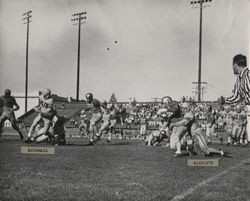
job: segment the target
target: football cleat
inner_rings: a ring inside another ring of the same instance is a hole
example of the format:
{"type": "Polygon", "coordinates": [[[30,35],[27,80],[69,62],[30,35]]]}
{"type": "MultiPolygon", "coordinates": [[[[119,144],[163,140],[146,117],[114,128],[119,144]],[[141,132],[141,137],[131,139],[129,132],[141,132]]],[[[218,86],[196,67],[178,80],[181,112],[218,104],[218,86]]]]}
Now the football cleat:
{"type": "Polygon", "coordinates": [[[179,158],[177,157],[181,157],[184,156],[180,153],[176,153],[175,152],[174,157],[179,158]]]}
{"type": "Polygon", "coordinates": [[[93,146],[94,145],[94,141],[88,141],[90,142],[86,145],[89,146],[93,146]]]}
{"type": "Polygon", "coordinates": [[[108,139],[107,138],[106,142],[110,143],[112,142],[108,139]]]}
{"type": "Polygon", "coordinates": [[[96,136],[95,143],[99,141],[101,141],[101,136],[96,136]]]}
{"type": "Polygon", "coordinates": [[[191,156],[195,155],[193,150],[193,146],[187,146],[186,149],[188,152],[190,156],[191,156]]]}
{"type": "Polygon", "coordinates": [[[23,134],[20,134],[20,139],[23,140],[23,134]]]}
{"type": "Polygon", "coordinates": [[[24,141],[27,145],[28,144],[35,142],[32,140],[31,139],[31,138],[29,138],[24,141]]]}

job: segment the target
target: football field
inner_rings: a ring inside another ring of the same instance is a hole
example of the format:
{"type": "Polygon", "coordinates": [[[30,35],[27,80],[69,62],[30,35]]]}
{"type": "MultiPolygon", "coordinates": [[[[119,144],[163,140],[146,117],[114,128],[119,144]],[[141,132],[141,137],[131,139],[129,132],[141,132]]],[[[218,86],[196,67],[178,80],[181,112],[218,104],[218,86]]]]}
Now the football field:
{"type": "Polygon", "coordinates": [[[173,157],[174,152],[165,147],[147,147],[141,140],[113,140],[109,145],[104,139],[95,146],[86,146],[87,140],[83,138],[67,138],[67,146],[55,146],[55,155],[21,154],[20,149],[21,146],[54,147],[46,144],[35,144],[27,145],[20,141],[17,135],[3,135],[0,139],[0,200],[50,200],[90,200],[111,201],[122,200],[126,201],[137,200],[147,201],[166,200],[177,200],[194,201],[198,200],[243,201],[250,200],[250,146],[230,146],[215,144],[210,146],[220,148],[233,154],[233,158],[211,157],[206,157],[206,159],[215,159],[219,158],[219,167],[193,167],[187,166],[187,159],[205,159],[201,156],[186,156],[179,158],[173,157]]]}

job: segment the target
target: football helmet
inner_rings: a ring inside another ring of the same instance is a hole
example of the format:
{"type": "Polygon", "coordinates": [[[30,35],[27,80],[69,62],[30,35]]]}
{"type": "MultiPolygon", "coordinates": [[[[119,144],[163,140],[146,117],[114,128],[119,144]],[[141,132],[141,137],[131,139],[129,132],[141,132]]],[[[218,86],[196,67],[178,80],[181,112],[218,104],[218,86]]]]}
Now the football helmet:
{"type": "Polygon", "coordinates": [[[87,102],[91,102],[93,99],[93,94],[92,93],[88,93],[87,92],[86,97],[87,102]]]}
{"type": "Polygon", "coordinates": [[[47,88],[46,87],[43,91],[43,95],[45,96],[49,95],[50,97],[51,93],[51,90],[47,88]]]}
{"type": "Polygon", "coordinates": [[[7,97],[11,96],[11,90],[9,89],[5,89],[4,92],[4,96],[7,97]]]}
{"type": "Polygon", "coordinates": [[[161,130],[160,133],[161,135],[165,136],[167,134],[166,130],[161,130]]]}

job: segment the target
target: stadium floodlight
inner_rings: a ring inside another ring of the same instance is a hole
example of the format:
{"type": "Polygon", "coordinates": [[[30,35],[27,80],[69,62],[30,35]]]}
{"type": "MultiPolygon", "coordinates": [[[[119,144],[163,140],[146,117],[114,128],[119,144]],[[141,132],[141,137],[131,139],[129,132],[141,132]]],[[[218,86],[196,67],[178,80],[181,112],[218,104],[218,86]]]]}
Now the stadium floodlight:
{"type": "Polygon", "coordinates": [[[197,1],[191,1],[192,6],[194,4],[199,4],[200,6],[200,13],[199,30],[199,48],[198,65],[198,83],[197,81],[198,87],[197,86],[198,91],[198,102],[202,101],[201,100],[201,72],[202,56],[202,20],[203,14],[202,16],[203,10],[203,3],[207,2],[211,2],[213,0],[201,0],[197,1]]]}
{"type": "Polygon", "coordinates": [[[32,21],[30,20],[32,16],[31,14],[32,12],[31,10],[27,12],[22,14],[22,16],[27,16],[21,20],[24,20],[25,21],[24,24],[27,24],[27,29],[26,46],[26,62],[25,79],[25,113],[27,113],[27,106],[28,108],[27,104],[28,100],[27,102],[28,96],[28,56],[29,50],[28,52],[29,42],[29,23],[32,21]]]}
{"type": "Polygon", "coordinates": [[[78,23],[73,25],[78,25],[78,43],[77,60],[77,76],[76,97],[76,101],[79,102],[79,92],[80,76],[80,49],[81,33],[81,24],[82,24],[81,20],[83,20],[87,18],[86,16],[82,16],[88,13],[86,12],[78,12],[80,13],[75,13],[71,16],[73,17],[74,16],[78,16],[75,18],[71,19],[71,21],[78,21],[78,23]]]}

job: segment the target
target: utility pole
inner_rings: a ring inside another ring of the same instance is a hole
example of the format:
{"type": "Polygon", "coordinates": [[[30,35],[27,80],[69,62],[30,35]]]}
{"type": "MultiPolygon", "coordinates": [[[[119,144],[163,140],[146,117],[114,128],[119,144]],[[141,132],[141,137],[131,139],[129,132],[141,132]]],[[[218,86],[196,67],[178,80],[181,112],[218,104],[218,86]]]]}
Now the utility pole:
{"type": "Polygon", "coordinates": [[[27,107],[28,91],[28,54],[29,50],[28,52],[29,42],[29,23],[31,22],[30,19],[32,17],[31,15],[32,11],[29,11],[21,15],[26,17],[21,20],[23,20],[26,22],[23,24],[27,24],[27,32],[26,47],[26,65],[25,80],[25,114],[27,111],[27,107]]]}
{"type": "Polygon", "coordinates": [[[201,100],[201,72],[202,56],[202,25],[203,9],[203,3],[207,2],[211,2],[213,0],[200,0],[196,1],[192,0],[190,5],[199,4],[200,9],[200,13],[199,28],[199,48],[198,65],[198,102],[202,101],[201,100]]]}
{"type": "Polygon", "coordinates": [[[80,52],[81,36],[81,28],[82,20],[88,18],[85,16],[83,16],[87,14],[87,12],[78,12],[80,13],[75,13],[71,16],[74,17],[70,20],[73,21],[79,21],[75,24],[73,25],[78,25],[78,45],[77,62],[77,78],[76,95],[76,101],[79,102],[79,92],[80,76],[80,52]]]}
{"type": "Polygon", "coordinates": [[[205,92],[206,86],[201,86],[203,85],[207,85],[207,82],[199,82],[201,83],[197,82],[193,82],[191,83],[196,85],[196,88],[192,88],[196,90],[192,92],[195,93],[195,97],[197,94],[198,96],[200,91],[200,99],[199,101],[199,95],[198,98],[198,102],[202,101],[201,100],[201,96],[202,96],[202,100],[203,102],[203,97],[205,92]],[[199,89],[199,83],[200,85],[200,90],[199,89]]]}
{"type": "Polygon", "coordinates": [[[206,92],[206,87],[204,86],[202,86],[201,89],[202,101],[204,101],[204,95],[206,92]]]}

